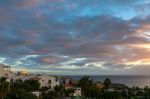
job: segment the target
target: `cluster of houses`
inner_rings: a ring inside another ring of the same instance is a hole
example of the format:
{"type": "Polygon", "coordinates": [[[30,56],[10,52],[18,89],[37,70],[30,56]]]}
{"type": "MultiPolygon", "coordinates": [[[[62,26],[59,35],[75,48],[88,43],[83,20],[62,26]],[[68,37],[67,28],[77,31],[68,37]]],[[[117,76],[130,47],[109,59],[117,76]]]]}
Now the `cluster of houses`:
{"type": "MultiPolygon", "coordinates": [[[[66,89],[74,89],[74,91],[73,96],[77,97],[81,97],[82,96],[81,91],[82,89],[80,87],[76,87],[71,84],[72,83],[77,83],[76,80],[72,79],[68,77],[56,76],[41,74],[31,74],[26,71],[20,71],[16,73],[11,71],[10,68],[10,66],[5,66],[7,65],[0,64],[0,77],[4,77],[8,79],[7,80],[8,82],[13,81],[20,80],[24,81],[26,80],[30,80],[30,79],[38,81],[40,83],[41,87],[47,87],[51,89],[52,90],[54,90],[55,86],[57,86],[64,85],[62,86],[66,89]]],[[[122,84],[115,84],[113,82],[107,91],[120,91],[121,93],[122,89],[126,90],[129,88],[126,85],[122,84]]],[[[95,85],[96,83],[97,88],[101,89],[104,88],[104,84],[100,82],[96,82],[95,85]]],[[[38,90],[37,92],[33,92],[33,94],[39,97],[41,93],[38,90]]]]}
{"type": "MultiPolygon", "coordinates": [[[[81,88],[76,87],[76,88],[70,85],[70,81],[71,79],[67,77],[52,76],[48,75],[34,74],[29,74],[28,72],[24,71],[20,71],[17,73],[15,73],[10,70],[10,66],[5,66],[7,65],[0,64],[0,77],[4,77],[7,78],[7,81],[11,81],[22,80],[22,81],[29,80],[29,79],[36,80],[40,83],[41,87],[48,87],[52,89],[53,90],[55,86],[63,85],[64,87],[64,88],[68,89],[69,88],[74,88],[75,90],[73,94],[73,96],[81,96],[81,88]]],[[[36,91],[38,92],[33,92],[33,94],[35,94],[37,96],[41,95],[40,94],[40,92],[36,91]]]]}

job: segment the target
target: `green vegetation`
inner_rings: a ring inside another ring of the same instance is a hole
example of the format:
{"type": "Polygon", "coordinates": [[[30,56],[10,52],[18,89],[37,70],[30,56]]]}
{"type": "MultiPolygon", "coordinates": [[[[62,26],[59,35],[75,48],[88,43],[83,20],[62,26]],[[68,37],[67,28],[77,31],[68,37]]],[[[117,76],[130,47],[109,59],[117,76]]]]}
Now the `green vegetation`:
{"type": "Polygon", "coordinates": [[[109,89],[111,86],[111,80],[108,78],[107,77],[104,81],[104,85],[105,89],[109,89]]]}
{"type": "Polygon", "coordinates": [[[24,82],[23,82],[20,80],[14,81],[16,82],[11,81],[10,83],[7,82],[5,78],[0,78],[0,88],[1,92],[0,90],[1,94],[0,99],[39,99],[31,93],[31,92],[39,90],[40,86],[40,85],[37,81],[31,80],[27,80],[24,82]]]}
{"type": "Polygon", "coordinates": [[[10,91],[9,83],[6,81],[6,78],[2,78],[4,77],[0,78],[0,99],[4,99],[4,97],[6,97],[10,91]]]}
{"type": "MultiPolygon", "coordinates": [[[[49,87],[40,87],[40,83],[39,85],[38,81],[32,80],[28,80],[24,81],[24,82],[20,80],[7,82],[6,78],[0,78],[0,99],[57,99],[61,99],[61,97],[71,97],[69,98],[74,99],[73,97],[73,93],[76,91],[72,88],[67,88],[67,89],[62,85],[53,87],[55,88],[53,89],[52,89],[49,87]],[[35,91],[40,91],[42,97],[39,98],[31,93],[35,91]]],[[[150,88],[148,87],[142,88],[144,89],[137,87],[130,88],[126,87],[122,87],[116,88],[118,87],[113,87],[111,80],[108,78],[105,79],[103,83],[102,82],[103,87],[99,87],[96,82],[93,82],[93,80],[86,76],[84,77],[83,77],[75,84],[72,85],[75,87],[81,87],[82,89],[82,98],[80,99],[150,99],[150,88]]]]}
{"type": "Polygon", "coordinates": [[[144,89],[138,88],[140,87],[135,87],[131,88],[125,87],[119,88],[121,87],[116,88],[112,87],[112,83],[110,79],[108,78],[105,79],[103,83],[103,88],[98,88],[97,85],[88,77],[86,76],[82,78],[79,80],[78,87],[79,85],[82,89],[82,91],[83,99],[150,99],[150,88],[146,87],[144,89]]]}

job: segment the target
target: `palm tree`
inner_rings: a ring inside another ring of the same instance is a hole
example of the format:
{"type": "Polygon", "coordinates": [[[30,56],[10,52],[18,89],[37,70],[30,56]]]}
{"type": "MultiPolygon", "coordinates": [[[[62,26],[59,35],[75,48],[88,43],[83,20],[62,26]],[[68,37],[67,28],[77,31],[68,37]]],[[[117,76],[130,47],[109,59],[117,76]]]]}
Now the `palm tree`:
{"type": "Polygon", "coordinates": [[[88,94],[90,90],[89,91],[90,87],[94,86],[93,85],[93,81],[89,78],[91,77],[86,76],[84,77],[83,77],[79,80],[78,87],[79,85],[82,89],[82,92],[83,96],[86,96],[84,97],[89,96],[88,94]]]}
{"type": "Polygon", "coordinates": [[[108,78],[107,77],[104,81],[104,83],[105,89],[109,89],[111,85],[111,80],[108,78]]]}
{"type": "Polygon", "coordinates": [[[63,96],[63,91],[64,87],[62,85],[58,86],[58,85],[54,87],[54,90],[58,97],[59,96],[63,96]]]}
{"type": "Polygon", "coordinates": [[[2,77],[0,79],[0,99],[4,99],[4,97],[8,94],[9,90],[9,82],[6,81],[6,78],[2,77]]]}

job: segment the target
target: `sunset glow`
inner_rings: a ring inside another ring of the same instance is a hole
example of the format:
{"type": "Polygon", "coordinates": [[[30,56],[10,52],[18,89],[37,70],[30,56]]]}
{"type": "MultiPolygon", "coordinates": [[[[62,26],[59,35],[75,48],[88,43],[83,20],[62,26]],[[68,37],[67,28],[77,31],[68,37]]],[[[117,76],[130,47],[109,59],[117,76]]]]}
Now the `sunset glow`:
{"type": "Polygon", "coordinates": [[[150,8],[149,10],[150,0],[18,0],[0,0],[0,63],[9,65],[15,70],[20,70],[24,68],[31,71],[42,72],[50,72],[56,74],[63,74],[67,72],[69,74],[107,74],[108,72],[112,74],[137,74],[136,70],[143,74],[150,74],[149,70],[148,72],[143,72],[145,69],[150,70],[150,8]]]}

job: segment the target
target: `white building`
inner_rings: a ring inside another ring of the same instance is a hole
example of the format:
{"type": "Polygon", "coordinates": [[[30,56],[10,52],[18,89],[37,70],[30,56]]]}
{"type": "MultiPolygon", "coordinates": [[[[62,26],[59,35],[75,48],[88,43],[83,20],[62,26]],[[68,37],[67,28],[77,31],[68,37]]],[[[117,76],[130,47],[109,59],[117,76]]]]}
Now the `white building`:
{"type": "Polygon", "coordinates": [[[75,92],[74,90],[73,96],[82,96],[81,89],[82,88],[79,87],[75,88],[75,92]]]}
{"type": "Polygon", "coordinates": [[[65,85],[68,84],[66,85],[70,84],[70,78],[66,77],[61,77],[59,78],[60,84],[61,85],[65,85]]]}
{"type": "Polygon", "coordinates": [[[32,79],[37,80],[38,80],[41,85],[41,87],[50,87],[52,89],[56,86],[58,85],[59,87],[59,79],[58,81],[57,77],[54,77],[46,75],[40,75],[42,76],[38,76],[32,79]]]}
{"type": "Polygon", "coordinates": [[[10,66],[6,66],[2,64],[0,64],[0,77],[12,78],[11,77],[15,74],[10,71],[10,66]]]}
{"type": "Polygon", "coordinates": [[[39,98],[42,96],[42,93],[38,91],[36,91],[34,92],[31,93],[39,98]]]}

